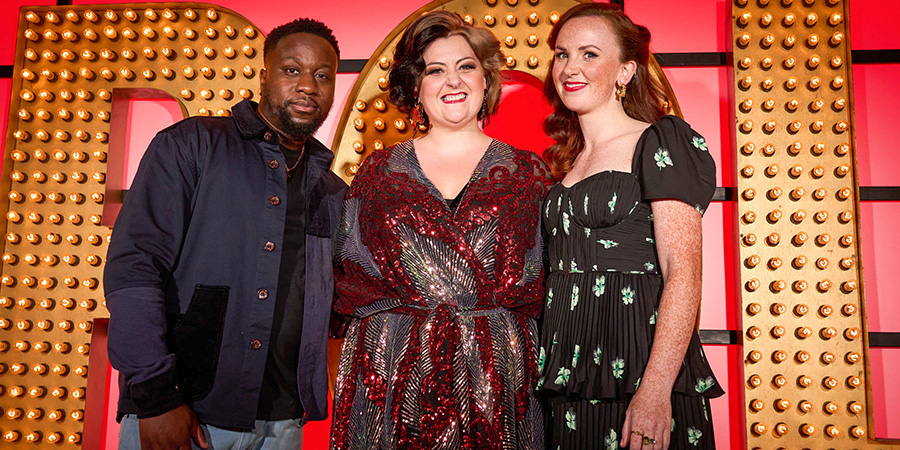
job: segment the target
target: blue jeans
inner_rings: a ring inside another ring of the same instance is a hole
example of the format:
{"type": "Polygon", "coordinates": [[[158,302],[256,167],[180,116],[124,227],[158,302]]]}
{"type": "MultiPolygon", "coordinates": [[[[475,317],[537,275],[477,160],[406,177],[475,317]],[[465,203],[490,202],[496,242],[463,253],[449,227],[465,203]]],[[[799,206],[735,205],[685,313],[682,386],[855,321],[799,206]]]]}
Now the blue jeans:
{"type": "MultiPolygon", "coordinates": [[[[276,421],[255,421],[254,430],[240,431],[228,430],[209,425],[200,424],[209,444],[209,450],[298,450],[302,448],[303,428],[299,423],[299,419],[289,419],[276,421]]],[[[119,439],[119,450],[140,450],[139,421],[135,415],[129,414],[123,417],[120,424],[119,439]]],[[[191,447],[195,450],[200,450],[193,443],[191,447]]]]}

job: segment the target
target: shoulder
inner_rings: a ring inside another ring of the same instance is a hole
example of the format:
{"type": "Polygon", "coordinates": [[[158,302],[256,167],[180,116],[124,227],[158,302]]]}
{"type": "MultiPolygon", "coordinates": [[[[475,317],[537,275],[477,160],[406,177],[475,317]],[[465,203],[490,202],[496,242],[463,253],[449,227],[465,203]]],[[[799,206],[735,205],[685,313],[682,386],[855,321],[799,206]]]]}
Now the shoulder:
{"type": "Polygon", "coordinates": [[[542,157],[533,151],[520,149],[501,141],[495,141],[509,152],[513,161],[518,167],[517,173],[527,174],[536,178],[542,183],[548,185],[554,183],[551,170],[542,157]]]}
{"type": "Polygon", "coordinates": [[[196,116],[184,119],[166,128],[159,132],[160,135],[168,135],[174,137],[189,137],[199,133],[206,134],[216,133],[224,131],[231,131],[238,132],[233,119],[226,117],[210,117],[196,116]]]}
{"type": "Polygon", "coordinates": [[[680,142],[685,143],[699,150],[707,151],[706,142],[702,135],[692,128],[692,126],[679,117],[672,115],[666,115],[655,122],[648,128],[648,132],[655,135],[658,140],[669,142],[680,142]]]}

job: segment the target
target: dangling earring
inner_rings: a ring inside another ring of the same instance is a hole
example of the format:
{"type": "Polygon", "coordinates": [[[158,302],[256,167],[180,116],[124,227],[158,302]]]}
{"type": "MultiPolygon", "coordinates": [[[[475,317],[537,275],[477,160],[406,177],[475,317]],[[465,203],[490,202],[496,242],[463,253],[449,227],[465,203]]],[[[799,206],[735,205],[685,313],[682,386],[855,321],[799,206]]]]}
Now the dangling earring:
{"type": "Polygon", "coordinates": [[[487,104],[487,94],[486,90],[483,97],[483,101],[480,113],[481,117],[481,121],[482,129],[486,127],[489,122],[489,117],[487,109],[488,109],[487,104]]]}
{"type": "Polygon", "coordinates": [[[410,114],[410,118],[413,124],[416,128],[416,130],[427,126],[427,116],[421,103],[417,98],[416,103],[413,109],[410,114]]]}
{"type": "Polygon", "coordinates": [[[621,99],[625,99],[627,91],[627,87],[626,83],[621,85],[617,85],[616,91],[616,95],[621,99]]]}

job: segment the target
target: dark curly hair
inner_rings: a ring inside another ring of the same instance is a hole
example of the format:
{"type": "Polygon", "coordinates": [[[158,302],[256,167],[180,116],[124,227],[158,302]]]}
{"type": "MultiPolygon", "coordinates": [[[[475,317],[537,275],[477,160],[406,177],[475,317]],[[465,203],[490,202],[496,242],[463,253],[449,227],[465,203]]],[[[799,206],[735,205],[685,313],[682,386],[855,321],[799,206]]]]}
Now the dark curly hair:
{"type": "Polygon", "coordinates": [[[305,18],[300,18],[290,22],[279,26],[273,29],[267,36],[264,43],[263,56],[264,62],[269,53],[275,48],[280,40],[287,36],[298,33],[305,33],[315,35],[321,37],[330,43],[339,59],[340,59],[340,52],[338,42],[333,34],[332,30],[323,23],[313,19],[305,18]]]}
{"type": "MultiPolygon", "coordinates": [[[[484,70],[486,81],[486,97],[487,109],[478,113],[478,120],[485,120],[496,112],[499,102],[502,80],[500,70],[504,60],[499,41],[488,29],[470,26],[457,14],[449,11],[438,10],[424,14],[411,23],[407,28],[395,48],[392,67],[389,73],[389,101],[397,106],[399,110],[408,114],[412,112],[418,102],[417,93],[425,68],[424,51],[435,40],[457,35],[462,36],[472,49],[484,70]]],[[[424,124],[428,126],[427,116],[424,124]]]]}
{"type": "MultiPolygon", "coordinates": [[[[637,65],[636,71],[627,86],[627,95],[622,101],[623,110],[631,118],[652,124],[667,113],[665,91],[661,83],[650,74],[649,67],[650,54],[649,47],[651,35],[646,27],[634,24],[618,5],[605,3],[585,3],[574,6],[565,13],[553,27],[548,38],[548,43],[551,49],[555,49],[557,38],[562,27],[570,20],[577,17],[598,17],[604,19],[611,27],[618,40],[621,56],[620,62],[635,61],[637,65]]],[[[561,179],[571,169],[577,155],[583,150],[585,143],[580,127],[577,114],[565,107],[559,96],[553,81],[553,59],[544,82],[544,94],[553,108],[553,112],[545,119],[543,127],[547,135],[557,142],[544,151],[544,157],[556,178],[561,179]]]]}

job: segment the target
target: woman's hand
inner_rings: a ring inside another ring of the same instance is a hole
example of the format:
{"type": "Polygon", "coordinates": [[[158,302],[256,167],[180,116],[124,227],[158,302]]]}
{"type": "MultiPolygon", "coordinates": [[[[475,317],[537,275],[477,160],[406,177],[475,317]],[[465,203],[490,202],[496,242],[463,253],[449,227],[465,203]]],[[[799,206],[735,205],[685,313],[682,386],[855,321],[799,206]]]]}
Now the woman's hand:
{"type": "Polygon", "coordinates": [[[663,450],[669,448],[672,421],[671,392],[666,392],[661,389],[656,389],[642,385],[632,399],[626,412],[624,424],[622,430],[622,438],[619,446],[633,450],[663,450]]]}

